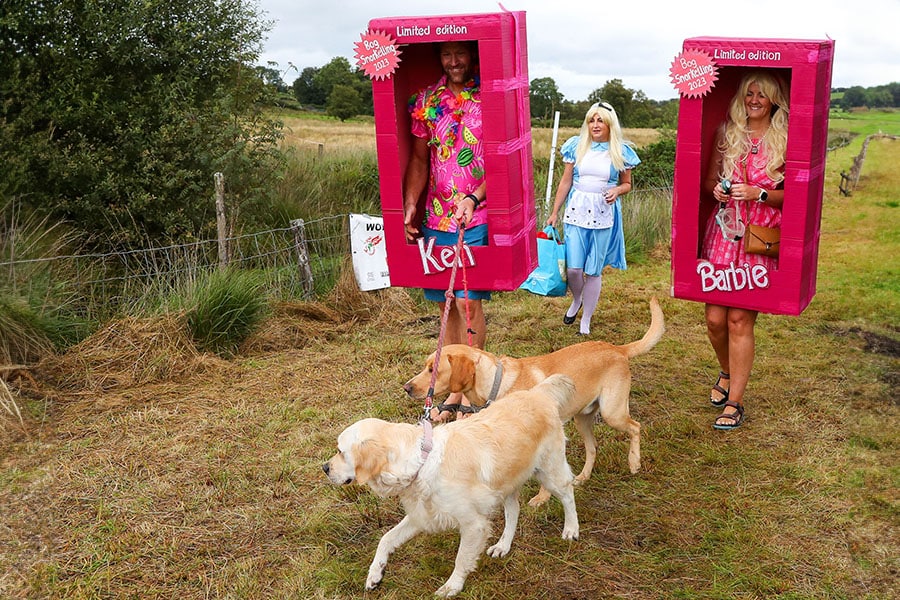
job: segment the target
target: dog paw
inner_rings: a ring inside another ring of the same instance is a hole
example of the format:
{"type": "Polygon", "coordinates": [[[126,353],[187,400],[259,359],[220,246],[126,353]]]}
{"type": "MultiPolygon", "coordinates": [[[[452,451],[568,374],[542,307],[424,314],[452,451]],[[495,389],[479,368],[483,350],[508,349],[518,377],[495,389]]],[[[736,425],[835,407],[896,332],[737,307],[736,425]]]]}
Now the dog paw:
{"type": "Polygon", "coordinates": [[[573,528],[564,528],[562,535],[563,540],[571,540],[573,541],[578,539],[579,535],[579,529],[577,526],[573,528]]]}
{"type": "Polygon", "coordinates": [[[462,586],[460,584],[459,586],[452,584],[451,585],[449,581],[440,588],[435,592],[435,596],[446,598],[449,598],[455,596],[462,590],[462,586]]]}
{"type": "Polygon", "coordinates": [[[378,587],[382,581],[385,571],[385,565],[379,565],[373,564],[370,568],[366,582],[365,588],[367,591],[371,591],[378,587]]]}
{"type": "Polygon", "coordinates": [[[510,547],[511,546],[499,543],[492,546],[487,549],[487,554],[492,557],[496,558],[500,558],[505,556],[510,552],[510,547]]]}
{"type": "Polygon", "coordinates": [[[544,504],[550,497],[550,493],[546,490],[542,488],[537,494],[528,501],[528,505],[532,507],[538,507],[544,504]]]}

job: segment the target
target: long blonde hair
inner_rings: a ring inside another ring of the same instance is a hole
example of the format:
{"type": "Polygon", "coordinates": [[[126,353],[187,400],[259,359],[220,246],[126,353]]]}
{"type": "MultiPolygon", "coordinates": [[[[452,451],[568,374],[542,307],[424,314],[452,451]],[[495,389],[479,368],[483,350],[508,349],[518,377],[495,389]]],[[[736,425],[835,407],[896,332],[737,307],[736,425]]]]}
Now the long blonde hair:
{"type": "Polygon", "coordinates": [[[591,146],[592,140],[589,130],[590,121],[595,115],[599,115],[602,121],[608,125],[610,131],[609,146],[609,153],[612,164],[619,173],[625,169],[625,163],[621,145],[629,142],[624,140],[619,120],[613,107],[605,102],[601,101],[592,105],[588,110],[585,116],[580,132],[579,142],[576,148],[576,165],[579,165],[591,146]]]}
{"type": "Polygon", "coordinates": [[[730,178],[738,165],[748,157],[751,149],[750,131],[744,100],[751,84],[756,83],[762,92],[772,103],[769,128],[762,142],[767,157],[766,174],[774,181],[782,181],[784,177],[780,170],[785,165],[789,110],[789,101],[782,82],[775,76],[764,71],[754,71],[745,75],[729,105],[728,115],[718,148],[723,157],[720,178],[725,179],[730,178]]]}

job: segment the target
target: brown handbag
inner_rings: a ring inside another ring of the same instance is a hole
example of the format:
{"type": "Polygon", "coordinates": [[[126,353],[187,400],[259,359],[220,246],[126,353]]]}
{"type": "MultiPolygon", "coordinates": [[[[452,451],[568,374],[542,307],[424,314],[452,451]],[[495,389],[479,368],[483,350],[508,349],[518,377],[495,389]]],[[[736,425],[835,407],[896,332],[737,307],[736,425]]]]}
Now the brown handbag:
{"type": "Polygon", "coordinates": [[[759,254],[775,258],[779,256],[780,238],[780,228],[767,227],[753,224],[747,224],[744,236],[744,249],[746,253],[755,254],[759,254]]]}

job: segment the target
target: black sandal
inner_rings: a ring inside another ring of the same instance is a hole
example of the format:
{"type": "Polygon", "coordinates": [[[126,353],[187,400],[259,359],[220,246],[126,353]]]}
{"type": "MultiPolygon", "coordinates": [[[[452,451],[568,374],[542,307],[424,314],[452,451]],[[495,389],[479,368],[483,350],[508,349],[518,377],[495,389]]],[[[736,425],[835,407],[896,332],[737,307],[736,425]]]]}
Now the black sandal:
{"type": "Polygon", "coordinates": [[[712,388],[715,391],[722,394],[722,398],[718,399],[714,398],[711,394],[709,399],[711,404],[716,407],[720,407],[725,406],[729,398],[729,390],[724,389],[719,383],[723,380],[730,380],[730,374],[720,370],[718,377],[712,388]]]}
{"type": "Polygon", "coordinates": [[[735,429],[741,425],[744,419],[744,407],[739,403],[731,401],[728,401],[724,403],[726,407],[730,407],[736,409],[736,412],[727,414],[724,412],[717,417],[713,425],[714,428],[718,430],[730,430],[735,429]],[[717,423],[721,419],[729,419],[732,423],[717,423]]]}
{"type": "Polygon", "coordinates": [[[451,417],[443,418],[439,418],[442,413],[446,412],[453,416],[460,410],[460,404],[458,403],[447,404],[442,402],[440,403],[431,410],[437,410],[437,415],[431,419],[437,422],[443,422],[451,417]]]}

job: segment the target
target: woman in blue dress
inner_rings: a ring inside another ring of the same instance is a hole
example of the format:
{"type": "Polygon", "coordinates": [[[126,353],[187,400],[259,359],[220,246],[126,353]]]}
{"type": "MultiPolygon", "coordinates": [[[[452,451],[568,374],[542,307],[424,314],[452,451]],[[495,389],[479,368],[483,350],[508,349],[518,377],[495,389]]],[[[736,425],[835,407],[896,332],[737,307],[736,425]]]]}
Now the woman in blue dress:
{"type": "Polygon", "coordinates": [[[574,324],[578,311],[583,308],[578,335],[588,335],[593,314],[599,301],[602,284],[602,270],[607,265],[623,270],[627,268],[625,257],[625,244],[622,223],[621,196],[632,190],[631,169],[639,164],[640,160],[634,151],[623,139],[621,128],[615,110],[607,102],[599,101],[588,109],[579,135],[566,140],[560,150],[566,168],[557,189],[553,208],[547,220],[548,225],[556,225],[560,208],[566,205],[563,217],[566,249],[568,288],[572,291],[573,301],[563,318],[565,324],[574,324]]]}

